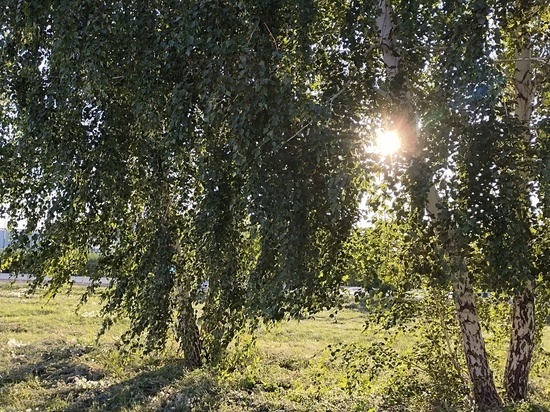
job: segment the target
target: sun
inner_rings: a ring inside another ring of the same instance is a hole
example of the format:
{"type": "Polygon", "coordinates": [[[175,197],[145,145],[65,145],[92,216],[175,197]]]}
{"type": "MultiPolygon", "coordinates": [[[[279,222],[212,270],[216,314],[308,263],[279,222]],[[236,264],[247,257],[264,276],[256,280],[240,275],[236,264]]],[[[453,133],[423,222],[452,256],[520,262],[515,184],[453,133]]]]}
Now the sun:
{"type": "Polygon", "coordinates": [[[400,139],[398,135],[395,131],[386,131],[380,130],[377,132],[376,145],[379,151],[383,156],[390,155],[395,153],[400,149],[401,145],[400,139]]]}

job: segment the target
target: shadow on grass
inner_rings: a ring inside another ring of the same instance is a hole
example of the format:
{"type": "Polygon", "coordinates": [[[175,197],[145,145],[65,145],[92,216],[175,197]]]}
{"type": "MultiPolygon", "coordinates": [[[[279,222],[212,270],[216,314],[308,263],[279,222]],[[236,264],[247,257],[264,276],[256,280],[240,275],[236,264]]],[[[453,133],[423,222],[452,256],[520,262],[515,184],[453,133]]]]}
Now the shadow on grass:
{"type": "Polygon", "coordinates": [[[92,348],[88,346],[77,345],[72,347],[62,347],[56,346],[46,349],[42,347],[31,346],[19,347],[13,350],[11,360],[12,366],[8,372],[0,375],[0,386],[4,387],[28,381],[31,378],[35,378],[49,387],[56,383],[69,383],[77,377],[85,376],[88,379],[97,380],[103,378],[104,374],[76,361],[79,357],[90,352],[92,348]]]}
{"type": "Polygon", "coordinates": [[[201,372],[196,373],[186,371],[183,362],[178,360],[153,371],[144,372],[132,378],[114,384],[104,388],[99,388],[81,395],[78,399],[65,409],[65,412],[80,412],[84,410],[110,411],[115,412],[131,409],[140,405],[147,406],[147,410],[154,411],[191,411],[214,410],[219,403],[219,390],[213,377],[201,372]],[[179,381],[177,393],[172,393],[171,385],[179,381]],[[153,403],[153,398],[159,394],[159,399],[153,403]]]}
{"type": "Polygon", "coordinates": [[[214,410],[219,403],[220,393],[216,380],[212,374],[205,371],[188,372],[182,360],[166,360],[163,366],[143,367],[148,369],[128,379],[115,382],[103,371],[86,365],[80,357],[92,351],[92,347],[67,348],[58,346],[49,350],[33,347],[20,348],[12,357],[12,367],[7,373],[0,371],[0,386],[9,391],[11,387],[23,388],[28,384],[28,390],[33,391],[32,386],[38,383],[43,391],[40,400],[32,406],[41,409],[51,409],[51,405],[58,404],[55,410],[69,412],[96,411],[118,411],[129,410],[135,407],[145,406],[147,411],[191,411],[214,410]]]}

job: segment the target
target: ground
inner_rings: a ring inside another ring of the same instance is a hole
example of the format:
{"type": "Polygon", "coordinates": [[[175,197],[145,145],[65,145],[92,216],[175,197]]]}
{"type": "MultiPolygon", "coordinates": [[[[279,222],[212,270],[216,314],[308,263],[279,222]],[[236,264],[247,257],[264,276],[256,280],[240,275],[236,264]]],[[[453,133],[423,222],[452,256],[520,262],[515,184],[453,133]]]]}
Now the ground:
{"type": "MultiPolygon", "coordinates": [[[[75,312],[82,289],[76,287],[70,295],[59,295],[49,302],[38,294],[30,297],[25,294],[25,284],[0,284],[0,412],[30,411],[191,411],[198,412],[215,411],[226,412],[249,411],[261,412],[280,411],[377,411],[376,387],[380,382],[366,380],[349,372],[359,370],[353,360],[341,361],[332,356],[336,348],[361,347],[382,339],[373,332],[364,333],[365,312],[352,306],[337,312],[324,312],[310,319],[283,322],[272,328],[260,330],[256,345],[245,350],[233,351],[224,365],[215,369],[206,369],[190,372],[184,368],[176,345],[171,343],[165,353],[145,356],[139,353],[122,353],[117,346],[118,338],[126,326],[124,322],[116,326],[96,343],[96,335],[101,321],[99,314],[101,306],[99,300],[93,299],[75,312]]],[[[535,376],[539,409],[527,404],[523,410],[546,410],[544,400],[550,394],[550,376],[535,376]]],[[[400,336],[391,343],[399,350],[406,350],[412,341],[406,336],[400,336]]],[[[241,347],[245,347],[250,337],[245,335],[241,347]]]]}

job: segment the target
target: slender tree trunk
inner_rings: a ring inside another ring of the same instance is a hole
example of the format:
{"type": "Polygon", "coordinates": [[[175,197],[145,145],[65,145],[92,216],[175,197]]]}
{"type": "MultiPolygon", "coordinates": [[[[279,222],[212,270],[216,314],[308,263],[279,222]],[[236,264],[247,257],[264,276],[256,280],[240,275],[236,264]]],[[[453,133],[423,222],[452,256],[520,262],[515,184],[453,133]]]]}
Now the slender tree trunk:
{"type": "MultiPolygon", "coordinates": [[[[507,395],[512,401],[521,401],[527,398],[529,376],[531,361],[534,350],[535,319],[534,286],[532,280],[526,280],[523,290],[514,295],[512,307],[512,328],[508,353],[504,376],[504,382],[507,395]]],[[[514,81],[517,94],[515,112],[525,129],[523,138],[529,146],[531,137],[529,130],[529,126],[535,89],[531,67],[531,51],[529,45],[529,40],[524,34],[523,47],[516,55],[516,60],[514,81]]],[[[521,195],[529,198],[529,192],[526,186],[521,195]]]]}
{"type": "Polygon", "coordinates": [[[512,327],[508,355],[505,370],[504,382],[507,394],[510,399],[516,401],[525,400],[527,397],[529,372],[534,348],[535,320],[535,313],[534,294],[532,284],[530,281],[524,290],[514,296],[512,314],[512,327]]]}
{"type": "Polygon", "coordinates": [[[181,283],[177,287],[177,304],[176,308],[177,312],[177,323],[175,329],[176,337],[180,345],[187,367],[191,369],[196,369],[201,367],[203,362],[203,352],[201,332],[197,324],[197,317],[189,293],[181,283]]]}
{"type": "Polygon", "coordinates": [[[202,366],[202,343],[201,334],[197,324],[196,314],[191,301],[184,293],[179,296],[180,300],[178,306],[178,320],[176,328],[176,336],[183,352],[186,365],[191,369],[195,369],[202,366]]]}
{"type": "MultiPolygon", "coordinates": [[[[439,240],[439,245],[443,250],[449,261],[452,272],[452,282],[457,319],[460,326],[464,353],[475,400],[478,406],[482,409],[500,407],[501,401],[496,390],[492,372],[490,368],[478,315],[475,308],[475,300],[464,258],[456,242],[456,236],[452,230],[447,229],[440,233],[439,240]]],[[[378,7],[380,13],[376,20],[380,36],[380,45],[386,69],[387,78],[390,83],[400,74],[400,55],[393,37],[396,27],[392,14],[390,0],[379,0],[378,7]]],[[[390,87],[393,91],[391,98],[400,111],[396,122],[404,144],[404,149],[413,160],[419,157],[421,148],[419,144],[418,134],[409,92],[404,80],[397,89],[390,87]]],[[[431,216],[437,220],[441,212],[439,204],[439,194],[433,185],[428,194],[428,201],[426,207],[431,216]]]]}
{"type": "Polygon", "coordinates": [[[471,286],[467,269],[461,256],[449,253],[451,266],[454,271],[452,282],[454,300],[456,308],[456,315],[460,326],[462,342],[469,376],[472,383],[473,394],[477,405],[482,408],[501,407],[501,401],[495,386],[492,372],[490,368],[479,319],[475,306],[475,295],[471,286]]]}
{"type": "MultiPolygon", "coordinates": [[[[174,297],[177,316],[177,321],[175,325],[175,335],[184,354],[184,360],[188,368],[193,369],[202,367],[202,357],[203,351],[202,344],[201,333],[197,324],[197,320],[192,298],[189,290],[175,272],[172,273],[175,290],[174,297]]],[[[159,225],[172,235],[173,242],[171,259],[175,256],[177,260],[181,254],[181,243],[174,234],[173,229],[168,229],[174,218],[172,214],[173,204],[169,194],[172,193],[163,166],[160,154],[157,153],[157,171],[160,177],[158,182],[159,188],[159,200],[162,206],[159,210],[163,212],[160,219],[159,225]]]]}

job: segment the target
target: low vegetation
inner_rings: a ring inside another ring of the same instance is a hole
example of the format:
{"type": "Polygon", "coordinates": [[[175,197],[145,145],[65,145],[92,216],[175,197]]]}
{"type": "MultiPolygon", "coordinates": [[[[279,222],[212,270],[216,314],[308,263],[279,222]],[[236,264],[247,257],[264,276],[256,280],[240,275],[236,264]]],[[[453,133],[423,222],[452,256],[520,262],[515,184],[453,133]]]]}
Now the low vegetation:
{"type": "MultiPolygon", "coordinates": [[[[121,352],[116,342],[127,325],[121,324],[112,329],[96,343],[96,337],[101,321],[99,316],[100,302],[93,298],[76,311],[82,289],[75,287],[71,294],[58,295],[53,301],[37,296],[27,296],[24,284],[0,284],[0,411],[223,411],[331,411],[422,410],[447,411],[468,410],[468,395],[458,405],[444,396],[459,396],[460,388],[453,384],[446,388],[434,381],[445,377],[423,377],[423,364],[414,365],[410,354],[426,354],[425,342],[420,342],[411,328],[388,333],[374,327],[364,330],[368,314],[362,307],[351,302],[338,312],[325,312],[308,319],[286,321],[259,332],[254,346],[249,335],[242,335],[230,355],[220,367],[187,371],[184,367],[176,344],[171,345],[161,354],[144,356],[138,352],[121,352]]],[[[531,404],[516,405],[512,410],[531,411],[550,411],[550,374],[545,362],[540,360],[535,365],[531,404]]],[[[542,345],[550,350],[550,334],[547,328],[542,345]]],[[[439,371],[452,371],[452,365],[440,365],[439,371]]],[[[494,359],[495,365],[502,363],[502,359],[494,359]]]]}

